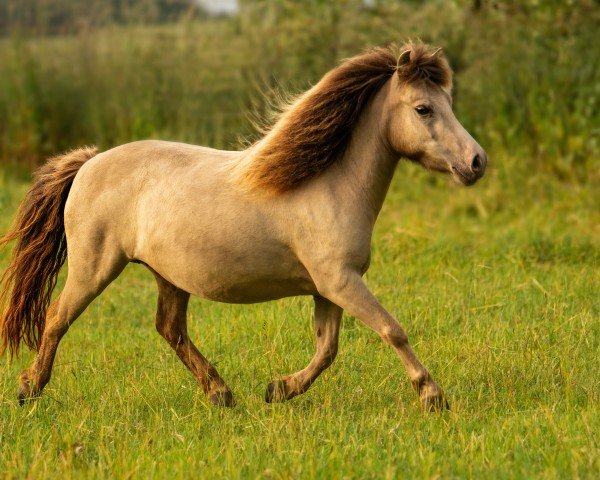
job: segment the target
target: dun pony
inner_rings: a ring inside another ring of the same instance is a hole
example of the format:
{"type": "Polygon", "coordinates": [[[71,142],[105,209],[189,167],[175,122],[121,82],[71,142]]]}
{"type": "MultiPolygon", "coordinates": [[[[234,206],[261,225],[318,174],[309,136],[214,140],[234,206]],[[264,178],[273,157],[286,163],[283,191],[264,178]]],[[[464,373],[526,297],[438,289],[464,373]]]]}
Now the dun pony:
{"type": "Polygon", "coordinates": [[[20,402],[38,396],[49,380],[57,347],[67,330],[90,303],[131,262],[146,265],[158,284],[157,329],[192,373],[213,404],[232,405],[233,397],[229,387],[188,336],[186,311],[191,294],[218,302],[243,303],[262,302],[290,296],[313,296],[316,354],[305,368],[270,382],[264,399],[269,402],[286,400],[304,392],[335,359],[343,309],[377,332],[397,352],[425,408],[442,408],[447,405],[442,391],[413,351],[405,331],[369,290],[361,278],[370,265],[370,245],[373,228],[400,158],[408,158],[431,170],[449,173],[459,183],[469,186],[483,176],[487,161],[485,152],[457,121],[451,109],[452,72],[441,50],[410,42],[399,49],[377,48],[343,62],[284,110],[263,138],[244,151],[229,152],[191,145],[154,140],[129,143],[101,153],[88,147],[52,159],[39,170],[12,227],[0,244],[16,241],[10,265],[4,275],[1,297],[6,306],[0,322],[3,349],[17,354],[21,342],[39,351],[33,364],[20,374],[20,402]],[[69,269],[63,292],[50,302],[57,276],[66,258],[69,269]]]}

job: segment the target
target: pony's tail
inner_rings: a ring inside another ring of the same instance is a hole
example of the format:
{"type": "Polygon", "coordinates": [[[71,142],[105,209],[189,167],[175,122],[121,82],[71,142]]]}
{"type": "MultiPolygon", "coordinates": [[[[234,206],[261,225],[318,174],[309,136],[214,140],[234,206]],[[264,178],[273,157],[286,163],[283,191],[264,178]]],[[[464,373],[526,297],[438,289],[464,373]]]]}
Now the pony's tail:
{"type": "Polygon", "coordinates": [[[0,317],[1,355],[8,349],[12,356],[18,353],[21,340],[31,349],[38,349],[44,329],[46,314],[60,269],[65,262],[67,253],[63,214],[66,200],[74,178],[81,166],[88,160],[96,155],[97,151],[94,147],[78,149],[51,159],[35,172],[33,184],[19,208],[14,224],[4,237],[0,238],[0,248],[12,240],[16,240],[10,264],[0,280],[0,306],[5,304],[5,309],[0,317]]]}

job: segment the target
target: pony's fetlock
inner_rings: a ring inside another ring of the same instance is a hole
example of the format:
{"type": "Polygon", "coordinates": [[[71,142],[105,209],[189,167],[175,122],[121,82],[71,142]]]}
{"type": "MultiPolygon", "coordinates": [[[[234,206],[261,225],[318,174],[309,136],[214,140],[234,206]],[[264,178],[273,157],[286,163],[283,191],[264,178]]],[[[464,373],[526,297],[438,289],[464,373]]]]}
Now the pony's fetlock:
{"type": "Polygon", "coordinates": [[[229,389],[225,389],[227,390],[222,390],[214,392],[208,395],[209,400],[212,405],[218,406],[229,407],[233,407],[235,403],[232,393],[229,389]]]}
{"type": "Polygon", "coordinates": [[[19,389],[17,395],[19,405],[23,406],[26,401],[36,398],[39,394],[33,384],[30,377],[29,370],[24,370],[19,377],[19,389]]]}
{"type": "Polygon", "coordinates": [[[431,412],[449,410],[450,408],[442,390],[433,380],[422,387],[420,394],[421,405],[424,411],[431,412]]]}
{"type": "Polygon", "coordinates": [[[289,382],[290,377],[285,377],[287,378],[275,380],[268,385],[266,390],[265,397],[265,402],[270,403],[283,402],[292,398],[303,392],[296,389],[291,386],[289,382]]]}

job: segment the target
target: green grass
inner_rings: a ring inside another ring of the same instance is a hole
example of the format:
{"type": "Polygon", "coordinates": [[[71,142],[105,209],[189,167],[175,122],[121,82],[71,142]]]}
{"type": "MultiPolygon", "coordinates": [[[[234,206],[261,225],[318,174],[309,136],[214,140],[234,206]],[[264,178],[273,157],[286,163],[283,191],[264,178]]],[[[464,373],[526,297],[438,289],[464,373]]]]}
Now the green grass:
{"type": "MultiPolygon", "coordinates": [[[[306,394],[284,404],[268,405],[262,397],[270,379],[302,368],[312,356],[314,341],[310,326],[311,300],[299,298],[252,306],[235,306],[192,300],[188,319],[192,336],[232,388],[238,404],[232,409],[211,408],[190,374],[153,328],[156,289],[150,274],[141,266],[130,266],[75,323],[61,344],[50,384],[38,401],[19,408],[15,399],[17,374],[34,358],[31,352],[14,361],[0,359],[0,477],[11,478],[542,478],[596,478],[600,468],[600,359],[599,191],[594,185],[568,185],[544,175],[528,176],[503,155],[495,157],[489,175],[473,189],[455,188],[442,179],[401,162],[374,236],[372,266],[367,275],[368,284],[384,304],[405,325],[417,353],[446,391],[453,410],[442,415],[422,413],[398,358],[378,337],[353,318],[345,317],[338,358],[306,394]]],[[[0,230],[5,231],[26,186],[25,181],[0,173],[0,230]]],[[[0,269],[8,262],[7,251],[0,252],[0,269]]]]}
{"type": "MultiPolygon", "coordinates": [[[[416,37],[444,47],[456,72],[455,105],[458,118],[491,155],[490,173],[474,188],[462,189],[402,162],[376,229],[368,284],[383,303],[406,327],[415,350],[447,393],[453,410],[442,415],[423,414],[397,356],[373,333],[352,318],[345,316],[338,358],[306,394],[279,406],[263,403],[264,389],[273,378],[305,367],[314,350],[309,297],[252,306],[235,306],[192,300],[189,315],[191,336],[232,388],[238,404],[232,409],[211,408],[194,380],[152,326],[157,292],[152,277],[143,267],[131,265],[75,323],[60,346],[52,379],[39,400],[20,408],[15,399],[18,373],[33,361],[29,351],[17,359],[0,358],[0,478],[596,478],[600,469],[600,240],[599,71],[595,43],[600,11],[593,0],[572,3],[528,1],[471,11],[472,2],[404,2],[381,0],[370,10],[359,0],[304,2],[247,2],[243,15],[229,20],[83,29],[78,34],[47,37],[15,36],[0,38],[0,164],[0,232],[5,232],[28,185],[22,172],[48,155],[89,142],[103,149],[138,138],[157,137],[231,149],[240,135],[253,134],[246,117],[265,113],[265,100],[279,84],[287,90],[303,90],[343,58],[369,46],[416,37]]],[[[8,264],[8,250],[0,250],[0,271],[8,264]]]]}

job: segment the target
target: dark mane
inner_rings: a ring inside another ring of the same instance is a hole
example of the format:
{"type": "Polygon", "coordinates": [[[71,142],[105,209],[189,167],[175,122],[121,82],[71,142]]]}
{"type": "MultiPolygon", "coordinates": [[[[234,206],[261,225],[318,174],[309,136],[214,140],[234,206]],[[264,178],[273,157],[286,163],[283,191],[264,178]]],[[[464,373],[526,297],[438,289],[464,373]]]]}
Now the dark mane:
{"type": "Polygon", "coordinates": [[[342,156],[349,143],[354,124],[374,96],[396,71],[403,83],[422,81],[434,83],[449,91],[452,83],[452,72],[440,49],[433,49],[421,43],[409,43],[400,48],[376,48],[349,59],[329,72],[313,87],[284,109],[263,139],[251,147],[253,157],[251,163],[246,166],[241,175],[241,181],[249,190],[262,190],[276,194],[290,190],[322,172],[342,156]]]}

